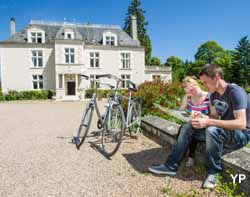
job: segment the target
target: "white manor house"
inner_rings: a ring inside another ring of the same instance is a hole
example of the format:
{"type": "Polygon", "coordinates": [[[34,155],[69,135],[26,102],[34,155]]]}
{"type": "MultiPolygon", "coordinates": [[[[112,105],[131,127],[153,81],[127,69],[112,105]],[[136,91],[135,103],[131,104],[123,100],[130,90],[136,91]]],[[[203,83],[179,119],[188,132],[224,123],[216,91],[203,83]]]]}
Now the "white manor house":
{"type": "MultiPolygon", "coordinates": [[[[137,38],[136,17],[131,17],[131,36],[124,32],[120,26],[106,25],[84,24],[64,22],[55,22],[33,21],[18,32],[15,32],[15,19],[11,17],[10,24],[11,36],[8,40],[0,42],[0,58],[1,72],[2,92],[5,93],[11,90],[21,91],[24,90],[37,90],[42,89],[47,90],[52,89],[56,90],[56,99],[60,100],[69,99],[77,100],[84,98],[85,90],[95,85],[96,75],[109,73],[117,76],[125,80],[130,79],[138,85],[146,80],[152,80],[160,77],[164,80],[171,80],[171,70],[151,67],[145,67],[145,53],[144,49],[140,44],[137,38]],[[90,75],[91,81],[87,81],[81,78],[80,74],[90,75]]],[[[126,82],[121,85],[126,88],[126,82]]],[[[111,82],[107,78],[105,82],[111,82]]]]}

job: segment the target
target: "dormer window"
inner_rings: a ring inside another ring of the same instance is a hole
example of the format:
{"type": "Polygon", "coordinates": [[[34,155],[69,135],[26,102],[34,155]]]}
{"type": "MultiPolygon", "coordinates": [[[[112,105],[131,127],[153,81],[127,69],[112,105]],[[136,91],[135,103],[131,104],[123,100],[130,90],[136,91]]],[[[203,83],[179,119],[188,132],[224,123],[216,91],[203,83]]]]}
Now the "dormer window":
{"type": "Polygon", "coordinates": [[[66,36],[67,39],[72,39],[72,37],[71,33],[67,33],[66,36]]]}
{"type": "Polygon", "coordinates": [[[74,33],[72,29],[68,28],[67,27],[64,31],[64,39],[70,39],[68,40],[74,39],[74,33]]]}
{"type": "Polygon", "coordinates": [[[31,42],[34,43],[42,43],[42,33],[40,32],[31,32],[31,42]]]}
{"type": "Polygon", "coordinates": [[[113,36],[106,36],[106,45],[109,45],[114,46],[115,44],[115,37],[113,36]]]}
{"type": "Polygon", "coordinates": [[[73,39],[73,32],[65,32],[65,39],[73,39]]]}
{"type": "Polygon", "coordinates": [[[111,32],[104,32],[103,35],[103,45],[113,46],[117,46],[117,35],[111,32]]]}
{"type": "Polygon", "coordinates": [[[45,43],[45,33],[42,29],[33,27],[33,28],[28,29],[27,32],[28,42],[31,43],[45,43]]]}

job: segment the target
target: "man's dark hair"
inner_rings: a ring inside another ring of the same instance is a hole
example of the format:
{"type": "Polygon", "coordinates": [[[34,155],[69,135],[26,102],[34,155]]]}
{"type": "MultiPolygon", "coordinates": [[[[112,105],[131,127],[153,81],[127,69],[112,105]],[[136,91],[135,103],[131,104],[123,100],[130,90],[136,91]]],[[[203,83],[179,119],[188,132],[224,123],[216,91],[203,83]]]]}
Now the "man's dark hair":
{"type": "Polygon", "coordinates": [[[206,64],[202,69],[199,75],[200,76],[205,75],[213,79],[216,75],[218,75],[223,79],[224,79],[224,75],[221,67],[215,64],[206,64]]]}

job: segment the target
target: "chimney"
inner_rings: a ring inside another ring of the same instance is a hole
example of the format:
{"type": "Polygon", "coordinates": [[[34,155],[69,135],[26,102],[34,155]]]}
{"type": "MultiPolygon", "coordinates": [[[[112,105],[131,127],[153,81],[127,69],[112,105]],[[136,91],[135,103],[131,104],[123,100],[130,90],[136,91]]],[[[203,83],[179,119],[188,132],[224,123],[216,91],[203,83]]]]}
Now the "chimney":
{"type": "Polygon", "coordinates": [[[12,37],[15,33],[15,19],[12,17],[11,16],[10,23],[10,34],[12,37]]]}
{"type": "Polygon", "coordinates": [[[131,14],[130,21],[130,31],[131,35],[134,40],[138,40],[137,33],[137,21],[136,16],[132,15],[131,14]]]}

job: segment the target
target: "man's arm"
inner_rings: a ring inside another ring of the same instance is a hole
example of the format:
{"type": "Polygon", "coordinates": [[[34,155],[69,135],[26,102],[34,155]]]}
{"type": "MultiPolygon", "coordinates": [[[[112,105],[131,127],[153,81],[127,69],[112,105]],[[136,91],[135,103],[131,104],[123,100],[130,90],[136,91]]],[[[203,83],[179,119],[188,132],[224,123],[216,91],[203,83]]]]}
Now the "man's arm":
{"type": "Polygon", "coordinates": [[[216,126],[229,130],[235,130],[239,129],[242,130],[246,129],[246,114],[245,109],[239,109],[241,110],[234,111],[235,120],[224,120],[208,119],[207,124],[207,126],[216,126]]]}
{"type": "Polygon", "coordinates": [[[194,128],[204,128],[210,126],[215,126],[223,128],[227,130],[242,130],[246,129],[246,114],[245,109],[242,109],[234,111],[235,119],[233,120],[226,120],[208,119],[201,119],[203,118],[193,119],[192,118],[191,123],[194,128]]]}

